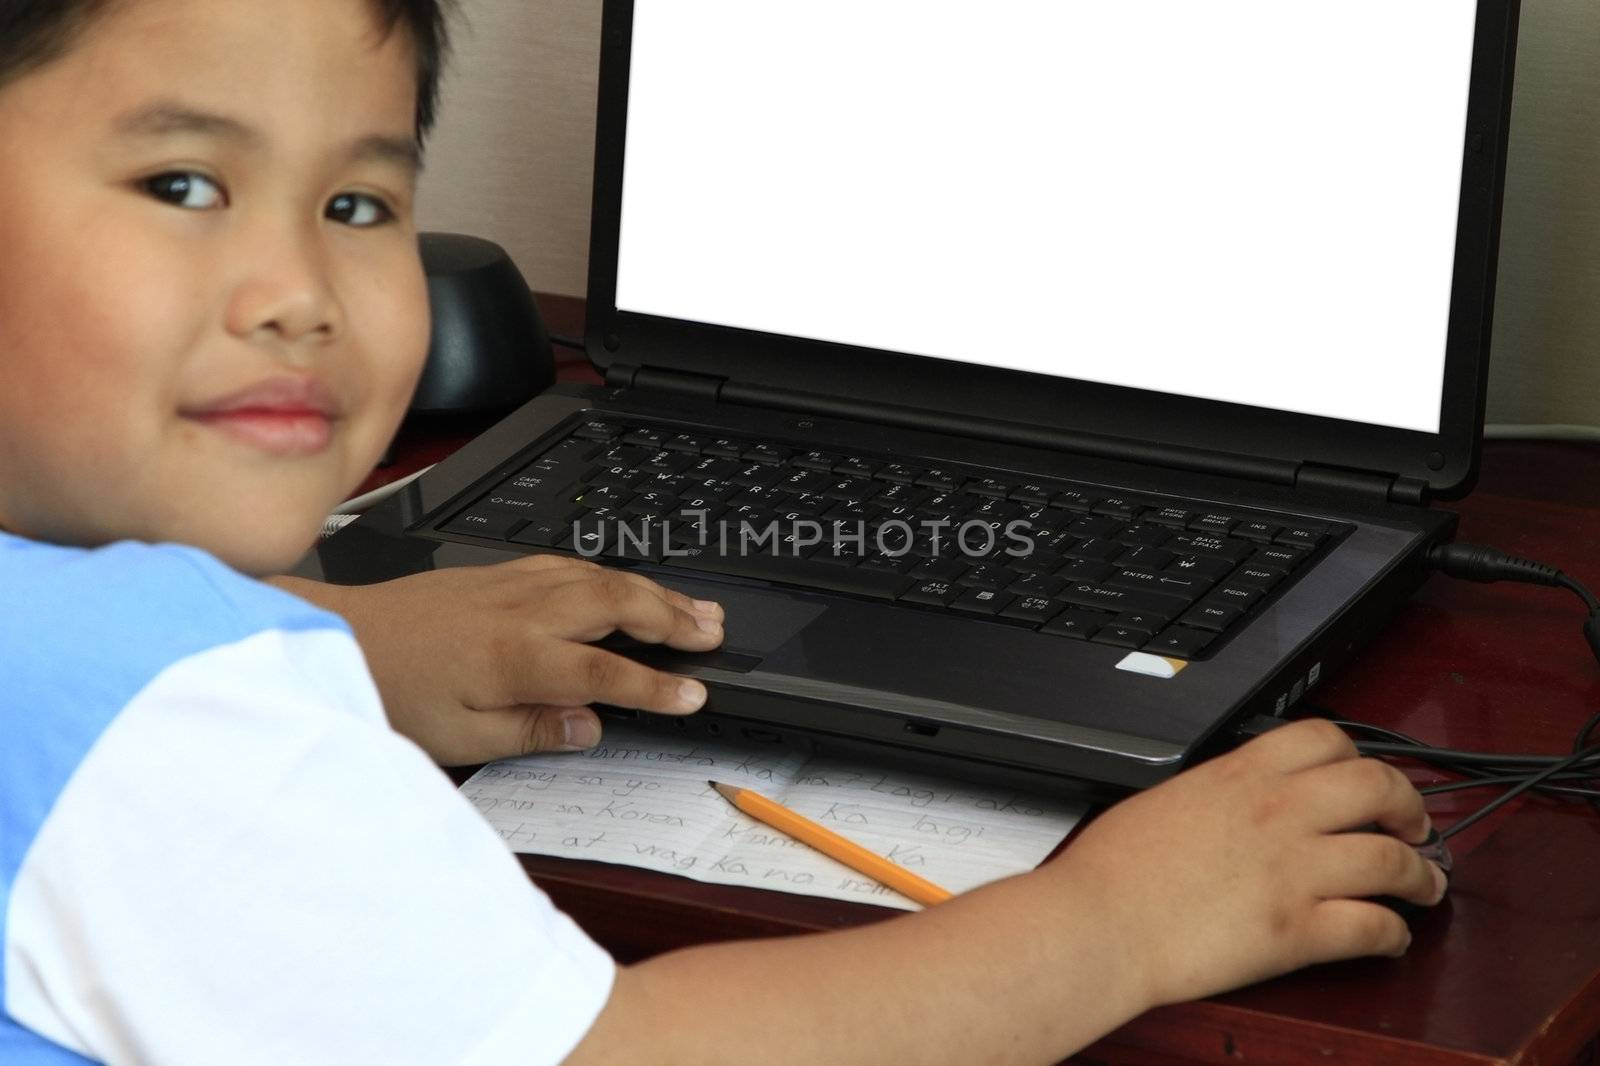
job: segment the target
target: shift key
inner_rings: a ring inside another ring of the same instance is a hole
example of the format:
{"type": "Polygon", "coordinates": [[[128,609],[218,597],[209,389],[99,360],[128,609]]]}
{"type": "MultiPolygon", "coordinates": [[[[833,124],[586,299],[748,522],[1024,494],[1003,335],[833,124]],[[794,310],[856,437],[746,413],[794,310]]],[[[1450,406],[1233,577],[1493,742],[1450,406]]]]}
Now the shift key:
{"type": "Polygon", "coordinates": [[[1130,611],[1148,611],[1172,616],[1186,609],[1190,602],[1189,597],[1162,594],[1157,592],[1113,587],[1089,583],[1074,583],[1055,595],[1054,600],[1078,606],[1091,607],[1119,612],[1130,611]]]}

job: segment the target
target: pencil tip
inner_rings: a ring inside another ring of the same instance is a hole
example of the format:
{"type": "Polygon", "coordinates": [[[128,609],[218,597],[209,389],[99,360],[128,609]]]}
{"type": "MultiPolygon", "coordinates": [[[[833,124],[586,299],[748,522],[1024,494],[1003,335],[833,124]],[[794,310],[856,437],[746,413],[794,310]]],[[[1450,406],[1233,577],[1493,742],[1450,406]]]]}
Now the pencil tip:
{"type": "Polygon", "coordinates": [[[708,781],[708,784],[722,796],[730,801],[734,800],[738,790],[735,787],[713,781],[708,781]]]}

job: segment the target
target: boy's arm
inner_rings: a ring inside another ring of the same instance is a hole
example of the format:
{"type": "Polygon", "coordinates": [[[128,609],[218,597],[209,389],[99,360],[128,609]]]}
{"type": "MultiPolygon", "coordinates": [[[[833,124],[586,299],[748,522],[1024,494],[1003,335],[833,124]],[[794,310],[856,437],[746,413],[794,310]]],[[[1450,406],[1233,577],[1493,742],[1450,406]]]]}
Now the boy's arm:
{"type": "Polygon", "coordinates": [[[1208,995],[1317,962],[1368,954],[1399,955],[1411,937],[1396,913],[1358,897],[1388,894],[1422,903],[1438,902],[1444,875],[1402,840],[1423,840],[1429,825],[1420,796],[1397,770],[1357,756],[1349,740],[1325,722],[1287,726],[1113,808],[1083,831],[1058,859],[1031,873],[971,892],[925,912],[848,932],[688,949],[620,971],[607,1006],[568,1063],[916,1062],[920,1064],[1055,1063],[1153,1006],[1208,995]],[[1394,835],[1347,832],[1374,821],[1394,835]]]}
{"type": "Polygon", "coordinates": [[[344,618],[351,625],[381,694],[390,723],[444,765],[466,765],[535,752],[587,748],[600,741],[600,723],[588,705],[597,702],[670,714],[692,713],[705,702],[704,687],[588,645],[618,630],[638,640],[702,652],[721,644],[723,612],[718,605],[692,599],[641,577],[568,557],[537,555],[499,565],[436,570],[369,586],[342,586],[290,577],[271,578],[270,583],[344,618]]]}

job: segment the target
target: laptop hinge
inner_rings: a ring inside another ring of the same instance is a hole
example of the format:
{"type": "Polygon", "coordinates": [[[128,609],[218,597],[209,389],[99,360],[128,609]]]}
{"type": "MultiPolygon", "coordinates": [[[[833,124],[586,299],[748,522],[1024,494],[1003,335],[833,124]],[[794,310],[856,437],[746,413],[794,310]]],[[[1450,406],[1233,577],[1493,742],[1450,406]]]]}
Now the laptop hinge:
{"type": "Polygon", "coordinates": [[[1400,503],[1420,506],[1427,502],[1427,484],[1421,480],[1351,468],[1337,467],[1305,462],[1296,469],[1295,490],[1346,499],[1355,499],[1369,503],[1400,503]]]}
{"type": "Polygon", "coordinates": [[[606,369],[605,381],[607,386],[615,388],[632,388],[659,391],[716,402],[727,378],[623,363],[614,363],[606,369]]]}

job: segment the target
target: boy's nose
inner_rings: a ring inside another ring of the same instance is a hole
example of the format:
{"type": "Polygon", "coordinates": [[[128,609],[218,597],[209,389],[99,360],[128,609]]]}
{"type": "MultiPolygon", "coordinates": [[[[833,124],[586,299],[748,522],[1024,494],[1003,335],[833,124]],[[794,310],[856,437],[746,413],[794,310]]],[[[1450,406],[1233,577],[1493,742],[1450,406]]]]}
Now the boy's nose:
{"type": "Polygon", "coordinates": [[[316,346],[337,337],[342,328],[341,309],[326,266],[314,246],[302,241],[280,241],[269,251],[258,244],[229,300],[227,328],[239,338],[296,348],[306,345],[316,346]]]}

